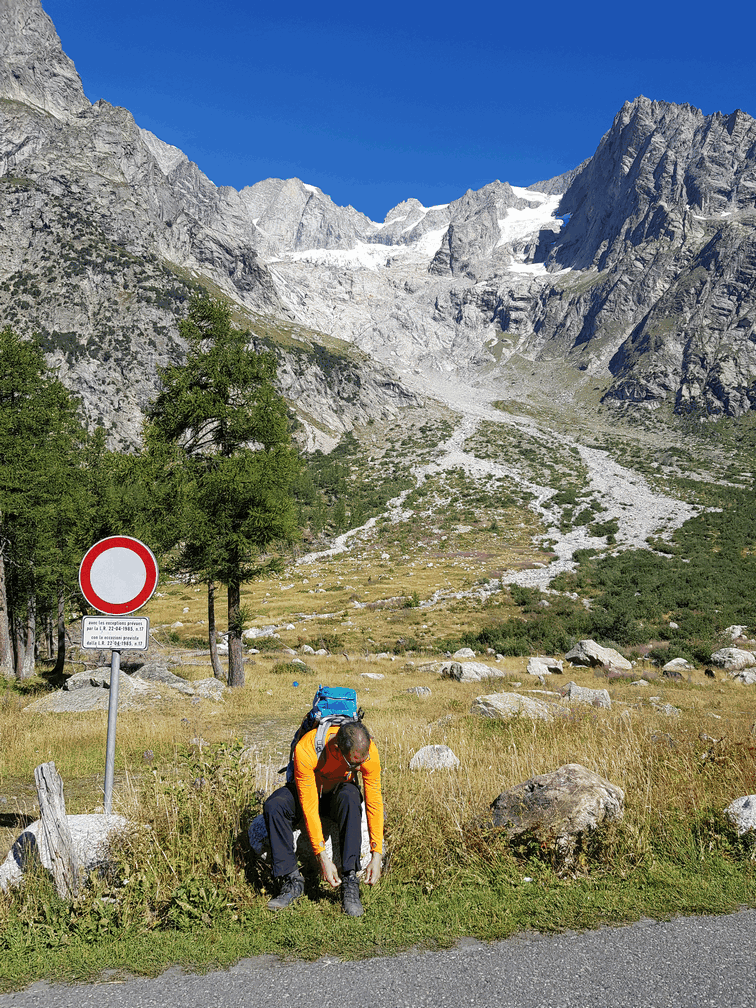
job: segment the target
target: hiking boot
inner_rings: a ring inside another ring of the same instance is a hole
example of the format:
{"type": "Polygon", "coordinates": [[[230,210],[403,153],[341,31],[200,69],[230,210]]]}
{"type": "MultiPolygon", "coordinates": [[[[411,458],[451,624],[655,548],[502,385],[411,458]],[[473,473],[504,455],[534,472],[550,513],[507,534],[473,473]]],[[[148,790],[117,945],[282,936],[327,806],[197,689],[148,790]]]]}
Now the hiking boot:
{"type": "Polygon", "coordinates": [[[274,911],[280,910],[288,907],[297,899],[301,897],[304,893],[304,880],[298,869],[293,872],[282,877],[282,882],[280,891],[278,896],[268,901],[267,908],[274,911]]]}
{"type": "Polygon", "coordinates": [[[343,874],[341,886],[341,899],[343,911],[350,916],[361,916],[364,911],[360,900],[359,889],[359,881],[354,870],[343,874]]]}

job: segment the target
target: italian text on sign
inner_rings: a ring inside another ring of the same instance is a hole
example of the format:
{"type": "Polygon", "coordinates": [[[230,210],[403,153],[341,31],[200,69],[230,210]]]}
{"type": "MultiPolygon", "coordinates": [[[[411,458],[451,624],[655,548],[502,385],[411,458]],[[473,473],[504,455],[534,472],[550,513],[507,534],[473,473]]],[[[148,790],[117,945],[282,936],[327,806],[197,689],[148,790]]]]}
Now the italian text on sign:
{"type": "Polygon", "coordinates": [[[149,618],[83,617],[82,624],[82,649],[143,650],[148,649],[149,627],[149,618]]]}

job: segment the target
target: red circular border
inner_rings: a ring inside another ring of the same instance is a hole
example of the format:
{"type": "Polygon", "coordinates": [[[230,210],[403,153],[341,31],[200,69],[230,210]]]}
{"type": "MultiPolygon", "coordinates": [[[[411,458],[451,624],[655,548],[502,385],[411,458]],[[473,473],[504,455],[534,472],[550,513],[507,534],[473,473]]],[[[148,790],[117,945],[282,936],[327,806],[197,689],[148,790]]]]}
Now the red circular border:
{"type": "Polygon", "coordinates": [[[99,611],[111,615],[124,615],[135,611],[145,604],[154,592],[158,579],[158,567],[154,556],[149,548],[139,540],[126,536],[111,536],[99,541],[88,550],[83,559],[79,571],[79,582],[82,593],[87,602],[99,611]],[[93,589],[90,581],[92,564],[100,555],[109,549],[118,547],[128,549],[137,554],[146,566],[146,578],[144,586],[136,596],[122,603],[112,603],[100,598],[93,589]]]}

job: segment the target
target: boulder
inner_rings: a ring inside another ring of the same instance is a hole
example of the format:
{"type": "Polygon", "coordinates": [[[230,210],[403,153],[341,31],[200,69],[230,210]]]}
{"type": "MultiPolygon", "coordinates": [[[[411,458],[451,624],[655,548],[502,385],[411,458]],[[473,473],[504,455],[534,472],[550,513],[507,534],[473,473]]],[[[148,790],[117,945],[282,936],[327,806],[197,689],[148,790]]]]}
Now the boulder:
{"type": "Polygon", "coordinates": [[[212,677],[192,683],[194,693],[198,696],[218,702],[224,702],[224,695],[227,690],[226,684],[217,679],[212,677]]]}
{"type": "Polygon", "coordinates": [[[751,667],[756,666],[756,657],[752,652],[732,647],[726,647],[718,650],[711,654],[711,659],[712,663],[729,671],[739,671],[751,667]]]}
{"type": "Polygon", "coordinates": [[[109,690],[111,668],[108,666],[80,672],[74,674],[69,677],[64,684],[63,689],[67,691],[71,691],[91,687],[105,688],[109,690]]]}
{"type": "Polygon", "coordinates": [[[571,681],[561,691],[561,695],[571,703],[585,703],[593,706],[607,709],[611,709],[612,703],[607,689],[591,689],[586,687],[582,687],[571,681]]]}
{"type": "Polygon", "coordinates": [[[550,657],[539,657],[531,657],[528,661],[527,670],[528,674],[538,676],[556,674],[563,674],[563,662],[550,657]]]}
{"type": "Polygon", "coordinates": [[[615,668],[628,670],[632,669],[632,664],[614,649],[602,647],[592,640],[586,639],[578,642],[565,656],[565,660],[574,665],[595,667],[602,666],[611,666],[615,668]]]}
{"type": "Polygon", "coordinates": [[[405,691],[408,694],[412,694],[424,698],[431,696],[431,689],[427,687],[418,686],[410,688],[405,691]]]}
{"type": "MultiPolygon", "coordinates": [[[[270,866],[271,858],[269,839],[263,815],[259,814],[249,825],[248,832],[251,849],[255,856],[270,866]]],[[[303,868],[311,874],[319,876],[319,868],[302,821],[294,831],[294,844],[298,859],[303,868]]],[[[321,817],[321,821],[326,845],[326,853],[331,857],[340,872],[342,867],[338,825],[326,817],[321,817]]],[[[361,867],[366,867],[371,855],[369,835],[365,810],[363,802],[362,814],[360,860],[361,867]]]]}
{"type": "Polygon", "coordinates": [[[749,832],[756,832],[756,795],[748,795],[736,799],[724,809],[724,815],[736,829],[739,836],[749,832]]]}
{"type": "Polygon", "coordinates": [[[733,641],[738,638],[745,637],[748,630],[748,627],[744,625],[731,625],[724,630],[722,635],[733,641]]]}
{"type": "Polygon", "coordinates": [[[756,685],[756,667],[752,667],[743,669],[737,672],[727,672],[728,677],[735,681],[739,682],[746,685],[756,685]]]}
{"type": "Polygon", "coordinates": [[[169,671],[167,667],[157,662],[151,662],[143,665],[139,668],[133,677],[149,682],[156,683],[178,691],[187,695],[194,695],[194,690],[187,680],[169,671]]]}
{"type": "Polygon", "coordinates": [[[310,646],[305,644],[300,647],[299,650],[301,654],[306,654],[313,655],[317,652],[310,646]]]}
{"type": "Polygon", "coordinates": [[[562,865],[571,864],[578,849],[586,837],[602,824],[619,821],[624,815],[624,792],[597,774],[578,764],[568,764],[548,773],[534,777],[500,794],[491,805],[493,812],[493,825],[505,829],[511,838],[528,832],[553,850],[562,865]]]}
{"type": "Polygon", "coordinates": [[[505,675],[501,670],[479,662],[468,661],[464,662],[451,661],[440,663],[440,672],[441,678],[452,679],[459,682],[477,682],[492,678],[500,678],[505,675]]]}
{"type": "MultiPolygon", "coordinates": [[[[109,841],[115,833],[129,826],[128,820],[121,815],[86,814],[66,816],[79,868],[84,875],[108,865],[109,841]]],[[[38,859],[47,870],[52,870],[52,861],[40,820],[36,820],[25,828],[17,838],[0,868],[0,888],[4,890],[21,882],[25,870],[35,865],[38,859]]]]}
{"type": "Polygon", "coordinates": [[[369,672],[361,673],[360,676],[362,678],[367,678],[373,680],[381,680],[385,678],[384,674],[369,672]]]}
{"type": "Polygon", "coordinates": [[[655,711],[669,717],[675,717],[680,716],[681,712],[679,708],[667,703],[662,703],[654,702],[652,697],[652,705],[655,711]]]}
{"type": "Polygon", "coordinates": [[[685,671],[692,671],[693,667],[684,658],[676,658],[667,662],[662,668],[662,672],[676,671],[680,672],[685,671]]]}
{"type": "Polygon", "coordinates": [[[433,771],[439,769],[453,769],[459,767],[459,760],[450,748],[444,745],[426,745],[416,752],[410,761],[409,766],[411,770],[426,770],[433,771]]]}
{"type": "Polygon", "coordinates": [[[257,639],[274,636],[276,628],[272,625],[268,625],[260,628],[249,628],[243,631],[242,636],[245,639],[257,639]]]}
{"type": "Polygon", "coordinates": [[[474,659],[476,656],[476,652],[469,648],[460,648],[451,656],[455,659],[474,659]]]}
{"type": "Polygon", "coordinates": [[[489,695],[477,696],[471,707],[471,712],[482,717],[503,720],[508,720],[515,717],[523,717],[535,720],[552,721],[553,716],[549,708],[545,703],[514,693],[498,693],[489,695]]]}

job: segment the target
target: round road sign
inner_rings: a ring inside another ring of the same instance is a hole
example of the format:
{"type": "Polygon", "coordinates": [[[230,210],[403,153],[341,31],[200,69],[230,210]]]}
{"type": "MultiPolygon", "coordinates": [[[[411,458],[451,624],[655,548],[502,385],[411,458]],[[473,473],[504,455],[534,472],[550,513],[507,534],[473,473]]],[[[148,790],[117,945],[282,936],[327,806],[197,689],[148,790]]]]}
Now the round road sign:
{"type": "Polygon", "coordinates": [[[124,615],[134,612],[146,603],[157,587],[158,569],[155,557],[147,546],[137,539],[126,536],[111,536],[100,541],[90,548],[85,555],[79,570],[79,581],[82,593],[89,604],[100,612],[112,615],[124,615]]]}

